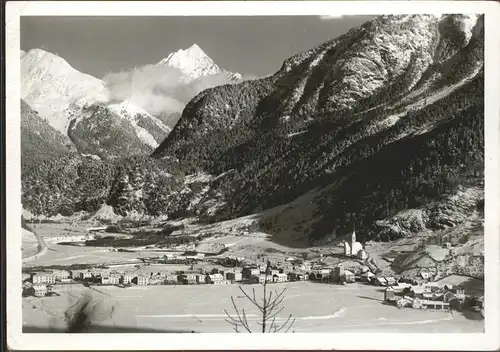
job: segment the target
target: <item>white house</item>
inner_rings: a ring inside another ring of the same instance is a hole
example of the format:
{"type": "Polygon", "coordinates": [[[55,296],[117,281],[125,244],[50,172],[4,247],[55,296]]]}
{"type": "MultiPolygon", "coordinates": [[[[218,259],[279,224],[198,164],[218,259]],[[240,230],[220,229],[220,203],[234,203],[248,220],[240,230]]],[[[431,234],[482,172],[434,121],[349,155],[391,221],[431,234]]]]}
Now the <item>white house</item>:
{"type": "Polygon", "coordinates": [[[54,284],[56,280],[56,276],[51,273],[40,272],[36,272],[31,274],[32,283],[35,284],[54,284]]]}
{"type": "Polygon", "coordinates": [[[375,285],[380,286],[387,286],[387,281],[385,277],[380,277],[380,276],[372,279],[372,281],[375,285]]]}
{"type": "Polygon", "coordinates": [[[60,280],[61,279],[65,279],[70,277],[70,272],[67,270],[52,270],[52,274],[54,274],[56,278],[56,279],[60,280]]]}
{"type": "Polygon", "coordinates": [[[93,274],[91,271],[83,271],[81,272],[80,273],[80,279],[85,279],[92,278],[93,274]]]}
{"type": "Polygon", "coordinates": [[[197,283],[197,278],[199,273],[193,272],[188,272],[181,275],[182,279],[187,281],[187,282],[191,284],[192,283],[197,283]]]}
{"type": "Polygon", "coordinates": [[[75,279],[79,279],[80,277],[81,270],[70,270],[70,278],[75,279]]]}
{"type": "Polygon", "coordinates": [[[268,283],[273,281],[273,277],[270,275],[265,276],[267,275],[265,274],[260,274],[259,277],[259,283],[264,284],[266,281],[268,282],[268,283]],[[267,278],[267,280],[266,280],[266,276],[267,278]]]}
{"type": "Polygon", "coordinates": [[[132,283],[132,281],[137,275],[133,273],[129,272],[125,272],[122,276],[122,283],[124,284],[128,284],[132,283]]]}
{"type": "Polygon", "coordinates": [[[206,276],[201,273],[197,273],[196,275],[195,273],[196,283],[201,284],[207,283],[206,282],[205,277],[206,276]]]}
{"type": "Polygon", "coordinates": [[[46,285],[38,284],[32,286],[34,290],[34,293],[36,297],[44,297],[47,293],[48,292],[47,287],[46,285]]]}
{"type": "Polygon", "coordinates": [[[283,273],[279,273],[274,275],[273,276],[273,282],[278,283],[284,282],[288,281],[288,277],[287,274],[283,273]]]}
{"type": "Polygon", "coordinates": [[[367,271],[363,273],[360,276],[362,281],[369,282],[370,282],[370,280],[374,277],[376,276],[372,273],[373,272],[367,271]]]}
{"type": "Polygon", "coordinates": [[[151,285],[160,285],[164,284],[165,280],[163,276],[159,275],[154,275],[149,278],[148,284],[151,285]]]}
{"type": "Polygon", "coordinates": [[[172,253],[166,253],[163,257],[163,259],[168,261],[169,260],[177,259],[176,258],[176,254],[172,253]]]}
{"type": "Polygon", "coordinates": [[[425,280],[429,280],[431,278],[431,274],[428,272],[423,272],[425,271],[421,272],[420,273],[421,278],[425,280]]]}
{"type": "Polygon", "coordinates": [[[100,281],[102,285],[118,285],[120,282],[120,276],[116,275],[111,275],[107,276],[102,276],[100,281]]]}
{"type": "Polygon", "coordinates": [[[141,276],[137,276],[136,281],[137,281],[137,285],[144,286],[149,284],[149,279],[151,279],[147,276],[139,275],[141,276]]]}
{"type": "Polygon", "coordinates": [[[355,274],[349,270],[344,270],[344,274],[343,278],[345,282],[355,282],[355,274]]]}
{"type": "Polygon", "coordinates": [[[217,273],[213,274],[207,275],[206,281],[207,283],[220,284],[225,283],[225,281],[223,275],[219,273],[217,273]]]}

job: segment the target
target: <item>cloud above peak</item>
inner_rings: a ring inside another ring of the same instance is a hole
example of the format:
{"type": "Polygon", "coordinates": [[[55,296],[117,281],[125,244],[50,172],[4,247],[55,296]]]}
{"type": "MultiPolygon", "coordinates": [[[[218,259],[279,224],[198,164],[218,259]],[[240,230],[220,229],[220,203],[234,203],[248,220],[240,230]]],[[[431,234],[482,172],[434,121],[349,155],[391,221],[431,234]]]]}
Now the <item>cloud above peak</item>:
{"type": "Polygon", "coordinates": [[[175,67],[167,66],[148,65],[116,73],[110,73],[103,78],[111,100],[116,101],[128,100],[154,115],[168,113],[181,112],[185,105],[200,92],[206,89],[225,84],[236,83],[230,80],[228,76],[224,74],[202,76],[193,80],[186,81],[183,72],[175,67]]]}
{"type": "Polygon", "coordinates": [[[343,17],[345,15],[337,15],[332,14],[328,15],[322,15],[320,16],[320,20],[326,21],[331,20],[339,19],[343,17]]]}

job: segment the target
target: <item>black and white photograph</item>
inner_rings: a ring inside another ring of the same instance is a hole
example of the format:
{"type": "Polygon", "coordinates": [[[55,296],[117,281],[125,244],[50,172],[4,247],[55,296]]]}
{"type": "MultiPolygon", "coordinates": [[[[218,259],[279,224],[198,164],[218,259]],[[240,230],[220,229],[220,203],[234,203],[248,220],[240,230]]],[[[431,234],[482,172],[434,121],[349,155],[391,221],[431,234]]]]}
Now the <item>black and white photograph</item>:
{"type": "MultiPolygon", "coordinates": [[[[463,11],[453,0],[449,9],[422,5],[412,12],[409,2],[395,2],[395,13],[390,12],[392,4],[352,2],[336,11],[335,2],[313,3],[304,14],[306,4],[275,2],[266,14],[266,4],[228,3],[176,3],[149,4],[135,14],[122,12],[142,5],[136,2],[95,2],[94,14],[80,13],[68,2],[61,2],[63,12],[31,2],[16,4],[16,42],[8,42],[7,70],[18,80],[7,82],[7,166],[11,184],[7,197],[8,298],[16,303],[18,318],[6,318],[26,342],[40,336],[94,340],[106,335],[113,350],[144,333],[167,350],[169,339],[192,344],[202,336],[221,348],[249,333],[279,335],[284,343],[322,333],[334,348],[334,334],[369,334],[375,349],[377,339],[447,336],[448,343],[470,336],[487,338],[480,346],[499,346],[490,329],[498,328],[498,194],[499,134],[498,117],[498,71],[489,70],[499,62],[488,58],[486,37],[497,32],[484,23],[498,19],[484,11],[492,2],[464,3],[463,11]],[[232,339],[215,341],[220,333],[232,339]],[[105,5],[114,11],[98,12],[105,5]]],[[[352,336],[343,343],[360,344],[359,338],[352,336]]]]}

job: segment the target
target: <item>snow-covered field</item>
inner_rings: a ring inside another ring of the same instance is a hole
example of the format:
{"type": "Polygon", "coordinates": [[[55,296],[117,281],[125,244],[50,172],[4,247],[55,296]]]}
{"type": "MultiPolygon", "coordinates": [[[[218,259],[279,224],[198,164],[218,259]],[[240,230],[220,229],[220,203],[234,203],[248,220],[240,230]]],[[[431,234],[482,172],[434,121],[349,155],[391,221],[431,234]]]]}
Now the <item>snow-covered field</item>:
{"type": "Polygon", "coordinates": [[[36,254],[38,250],[38,243],[37,239],[33,233],[27,230],[23,229],[22,230],[22,248],[21,246],[22,253],[22,257],[24,258],[32,256],[36,254]]]}
{"type": "MultiPolygon", "coordinates": [[[[47,297],[42,299],[30,298],[23,298],[23,318],[25,326],[37,327],[62,326],[61,318],[68,307],[85,292],[90,292],[94,295],[99,295],[104,299],[116,301],[115,311],[120,312],[120,322],[114,322],[117,326],[159,330],[184,330],[200,332],[232,332],[232,328],[225,321],[224,308],[231,312],[231,296],[233,296],[241,307],[247,309],[249,321],[257,328],[258,312],[243,298],[236,285],[200,285],[198,286],[178,286],[134,287],[125,289],[114,287],[98,287],[99,292],[80,286],[56,288],[62,295],[58,297],[47,297]]],[[[391,332],[405,333],[413,332],[438,333],[484,332],[484,321],[469,320],[459,313],[427,310],[399,309],[382,303],[383,293],[380,288],[359,284],[354,284],[345,286],[296,282],[269,286],[278,290],[287,287],[284,309],[279,319],[285,319],[290,314],[297,318],[292,331],[299,332],[391,332]]],[[[247,290],[255,288],[258,296],[262,289],[260,285],[243,286],[247,290]]]]}
{"type": "MultiPolygon", "coordinates": [[[[111,247],[91,247],[68,245],[61,245],[60,242],[82,241],[86,234],[87,224],[34,224],[34,230],[44,239],[49,249],[43,254],[31,260],[28,265],[43,265],[100,264],[123,262],[136,262],[141,257],[153,257],[162,255],[162,251],[156,251],[152,249],[136,249],[136,252],[114,252],[111,247]]],[[[245,233],[245,235],[235,235],[241,232],[240,228],[245,226],[255,220],[242,218],[237,220],[219,223],[215,226],[211,225],[204,227],[195,226],[189,230],[199,234],[210,233],[217,233],[212,237],[203,239],[200,244],[222,243],[230,249],[221,256],[231,255],[254,260],[258,257],[283,257],[289,254],[295,254],[310,251],[304,248],[293,248],[275,243],[270,235],[260,232],[245,233]]]]}
{"type": "MultiPolygon", "coordinates": [[[[137,262],[139,257],[148,256],[156,256],[160,254],[146,251],[134,252],[118,252],[112,251],[112,248],[102,247],[90,247],[67,245],[58,244],[62,242],[81,241],[85,239],[87,226],[83,225],[55,224],[32,224],[33,228],[44,240],[48,248],[42,255],[37,256],[29,261],[30,266],[70,265],[73,264],[101,264],[121,262],[137,262]]],[[[111,232],[106,235],[114,235],[111,232]]]]}

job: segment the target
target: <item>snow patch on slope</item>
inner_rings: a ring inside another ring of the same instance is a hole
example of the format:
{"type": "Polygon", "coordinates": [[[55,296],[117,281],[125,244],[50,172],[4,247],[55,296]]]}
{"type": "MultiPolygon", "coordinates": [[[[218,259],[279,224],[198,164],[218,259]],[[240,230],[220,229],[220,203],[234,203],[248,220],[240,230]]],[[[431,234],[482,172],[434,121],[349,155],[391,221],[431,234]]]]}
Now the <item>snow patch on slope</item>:
{"type": "Polygon", "coordinates": [[[291,137],[302,134],[306,132],[306,130],[303,130],[298,132],[292,133],[290,133],[286,136],[291,137]]]}
{"type": "Polygon", "coordinates": [[[477,14],[466,14],[461,16],[461,28],[466,38],[466,43],[470,43],[469,42],[473,35],[473,29],[475,26],[477,22],[479,15],[477,14]]]}
{"type": "Polygon", "coordinates": [[[171,129],[163,124],[162,122],[152,116],[144,110],[134,105],[128,101],[123,101],[123,102],[106,105],[110,110],[114,112],[128,120],[134,129],[137,135],[142,142],[152,147],[153,148],[157,148],[159,144],[158,143],[151,133],[150,133],[144,128],[138,125],[138,120],[140,116],[148,119],[155,124],[156,127],[167,133],[171,131],[171,129]]]}

